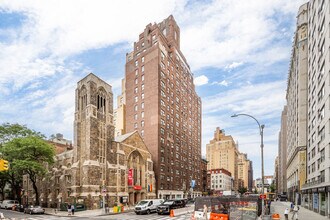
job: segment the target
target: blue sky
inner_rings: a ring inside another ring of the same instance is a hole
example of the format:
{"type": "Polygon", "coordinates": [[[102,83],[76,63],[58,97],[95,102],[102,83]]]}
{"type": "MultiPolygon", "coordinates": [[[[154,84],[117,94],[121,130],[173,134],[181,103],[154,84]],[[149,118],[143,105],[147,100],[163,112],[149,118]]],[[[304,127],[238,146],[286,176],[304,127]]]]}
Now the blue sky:
{"type": "Polygon", "coordinates": [[[253,114],[265,127],[265,175],[274,174],[274,161],[277,151],[281,112],[285,103],[286,83],[293,35],[295,30],[296,15],[299,7],[306,0],[250,0],[225,0],[203,1],[171,0],[166,1],[156,0],[129,1],[125,0],[115,1],[5,1],[0,1],[0,123],[8,122],[24,124],[49,136],[55,133],[63,133],[66,138],[73,139],[74,93],[77,82],[91,71],[112,85],[114,97],[121,93],[121,80],[124,76],[125,66],[125,55],[132,50],[132,45],[148,23],[160,22],[172,13],[181,29],[181,48],[194,74],[196,89],[202,100],[203,109],[202,124],[202,151],[205,155],[205,146],[213,136],[216,127],[223,129],[238,142],[240,151],[247,153],[254,166],[254,178],[260,177],[260,138],[257,125],[252,119],[246,117],[234,118],[229,117],[235,113],[253,114]]]}

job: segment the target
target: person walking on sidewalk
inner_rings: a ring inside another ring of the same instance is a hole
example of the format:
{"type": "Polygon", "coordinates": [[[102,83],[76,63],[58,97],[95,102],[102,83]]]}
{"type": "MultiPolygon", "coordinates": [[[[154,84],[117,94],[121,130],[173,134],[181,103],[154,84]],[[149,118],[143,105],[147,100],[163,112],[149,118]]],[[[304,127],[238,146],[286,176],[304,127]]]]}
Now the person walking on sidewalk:
{"type": "Polygon", "coordinates": [[[284,212],[285,220],[288,220],[289,210],[287,207],[284,212]]]}
{"type": "Polygon", "coordinates": [[[71,210],[73,216],[74,214],[75,209],[74,205],[71,205],[71,210]]]}
{"type": "Polygon", "coordinates": [[[293,209],[293,211],[292,220],[298,220],[298,212],[299,208],[298,205],[295,205],[293,209]]]}
{"type": "Polygon", "coordinates": [[[72,204],[68,204],[67,208],[68,212],[68,214],[70,217],[72,212],[71,205],[72,204]]]}

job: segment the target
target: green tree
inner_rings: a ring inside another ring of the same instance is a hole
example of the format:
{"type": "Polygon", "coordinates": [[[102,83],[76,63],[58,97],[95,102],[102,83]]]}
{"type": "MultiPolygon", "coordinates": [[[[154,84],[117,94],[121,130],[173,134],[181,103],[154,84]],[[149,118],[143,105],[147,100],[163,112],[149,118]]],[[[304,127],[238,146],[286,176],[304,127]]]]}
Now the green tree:
{"type": "MultiPolygon", "coordinates": [[[[41,133],[33,131],[34,130],[29,129],[24,125],[16,124],[4,123],[0,125],[0,157],[2,157],[2,146],[15,138],[31,136],[36,136],[42,138],[44,137],[41,133]]],[[[9,171],[1,173],[0,189],[0,193],[4,196],[4,193],[2,189],[8,184],[10,185],[12,198],[20,201],[21,200],[20,193],[22,185],[22,177],[19,173],[15,172],[11,169],[9,171]]]]}
{"type": "Polygon", "coordinates": [[[274,193],[276,190],[275,182],[274,183],[274,180],[270,186],[270,192],[274,193]]]}
{"type": "Polygon", "coordinates": [[[21,137],[34,136],[42,138],[46,137],[39,132],[34,131],[28,128],[24,125],[16,124],[5,123],[1,125],[0,126],[0,147],[4,144],[10,141],[15,138],[21,137]]]}
{"type": "Polygon", "coordinates": [[[11,163],[11,170],[19,174],[24,175],[28,174],[28,176],[32,184],[36,197],[36,205],[39,205],[39,193],[38,189],[37,184],[38,179],[42,179],[45,175],[47,171],[45,164],[52,164],[54,161],[55,152],[54,148],[41,138],[42,137],[35,136],[29,136],[23,137],[15,138],[3,145],[2,150],[5,156],[11,163]]]}
{"type": "Polygon", "coordinates": [[[241,186],[240,188],[239,186],[238,192],[242,195],[246,192],[248,191],[246,187],[241,186]]]}

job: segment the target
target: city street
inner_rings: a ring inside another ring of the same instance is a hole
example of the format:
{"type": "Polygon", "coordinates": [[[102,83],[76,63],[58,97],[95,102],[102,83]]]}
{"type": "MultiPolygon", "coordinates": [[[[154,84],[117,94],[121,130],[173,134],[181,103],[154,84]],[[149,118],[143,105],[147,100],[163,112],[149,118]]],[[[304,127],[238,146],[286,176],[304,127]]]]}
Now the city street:
{"type": "MultiPolygon", "coordinates": [[[[53,215],[37,214],[33,215],[25,214],[22,212],[13,211],[9,210],[0,209],[0,212],[4,214],[5,219],[16,220],[34,220],[41,219],[54,220],[58,219],[60,220],[64,220],[73,219],[70,217],[52,216],[53,215]]],[[[90,218],[78,218],[84,220],[90,218]]]]}
{"type": "Polygon", "coordinates": [[[164,220],[168,219],[179,220],[189,220],[191,216],[191,213],[182,215],[175,217],[169,217],[169,215],[159,215],[156,213],[151,214],[147,215],[137,215],[133,212],[124,213],[113,215],[83,217],[81,216],[72,216],[72,217],[49,215],[43,214],[45,215],[31,215],[20,212],[8,210],[0,209],[0,212],[4,213],[5,219],[16,220],[42,220],[40,219],[54,220],[58,219],[60,220],[77,219],[82,220],[93,219],[104,220],[102,219],[123,220],[134,220],[138,219],[151,220],[164,220]]]}

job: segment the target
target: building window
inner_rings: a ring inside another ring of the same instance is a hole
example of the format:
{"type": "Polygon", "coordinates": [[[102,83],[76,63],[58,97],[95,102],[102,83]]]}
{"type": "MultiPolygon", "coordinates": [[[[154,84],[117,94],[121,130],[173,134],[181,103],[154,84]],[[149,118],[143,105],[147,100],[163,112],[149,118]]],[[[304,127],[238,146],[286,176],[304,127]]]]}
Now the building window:
{"type": "Polygon", "coordinates": [[[136,60],[135,63],[135,67],[139,66],[138,65],[138,60],[136,60]]]}
{"type": "Polygon", "coordinates": [[[144,84],[141,85],[141,89],[143,92],[144,88],[144,84]]]}
{"type": "Polygon", "coordinates": [[[135,96],[134,100],[136,101],[134,102],[138,102],[138,96],[135,96]]]}
{"type": "Polygon", "coordinates": [[[144,93],[141,94],[141,99],[144,99],[144,93]]]}
{"type": "Polygon", "coordinates": [[[138,84],[138,79],[136,78],[135,80],[135,84],[138,84]]]}
{"type": "Polygon", "coordinates": [[[137,123],[134,123],[134,128],[137,128],[137,123]]]}
{"type": "Polygon", "coordinates": [[[141,136],[144,137],[144,130],[141,130],[141,136]]]}
{"type": "Polygon", "coordinates": [[[144,118],[144,112],[141,112],[141,118],[144,118]]]}
{"type": "Polygon", "coordinates": [[[134,107],[134,111],[138,111],[138,105],[135,105],[134,107]]]}
{"type": "Polygon", "coordinates": [[[136,87],[135,86],[134,91],[135,94],[138,93],[138,87],[136,87]]]}
{"type": "Polygon", "coordinates": [[[144,75],[142,75],[141,78],[142,81],[144,81],[144,75]]]}
{"type": "Polygon", "coordinates": [[[144,66],[141,67],[141,72],[144,72],[144,66]]]}
{"type": "Polygon", "coordinates": [[[141,61],[144,62],[144,57],[143,58],[142,56],[141,61]]]}
{"type": "Polygon", "coordinates": [[[144,127],[144,121],[141,121],[141,127],[144,127]]]}
{"type": "Polygon", "coordinates": [[[144,102],[141,103],[141,108],[144,109],[144,102]]]}
{"type": "Polygon", "coordinates": [[[135,76],[138,76],[138,69],[136,69],[135,72],[135,76]]]}
{"type": "Polygon", "coordinates": [[[136,113],[134,116],[135,121],[136,120],[138,119],[138,115],[136,113]]]}

